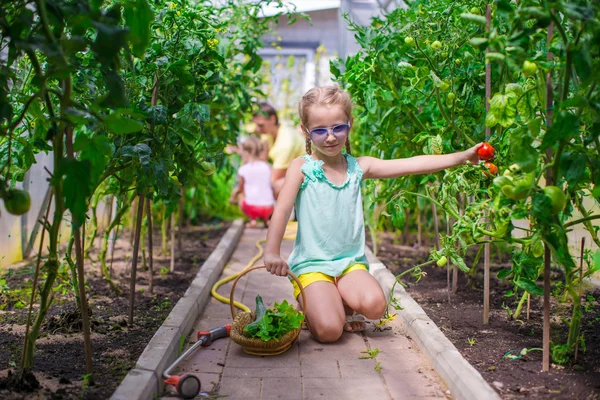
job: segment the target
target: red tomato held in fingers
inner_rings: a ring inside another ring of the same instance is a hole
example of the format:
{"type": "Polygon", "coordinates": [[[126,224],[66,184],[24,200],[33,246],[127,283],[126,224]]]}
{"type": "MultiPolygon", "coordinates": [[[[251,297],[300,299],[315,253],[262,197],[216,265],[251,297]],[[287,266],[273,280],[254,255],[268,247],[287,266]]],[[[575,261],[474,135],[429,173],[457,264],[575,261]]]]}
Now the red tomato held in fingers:
{"type": "Polygon", "coordinates": [[[488,177],[499,174],[498,173],[498,167],[494,164],[492,162],[486,161],[484,164],[484,165],[489,171],[490,172],[484,171],[484,173],[488,177]]]}
{"type": "Polygon", "coordinates": [[[485,142],[483,144],[477,151],[479,158],[483,160],[489,160],[493,158],[495,153],[495,150],[489,143],[485,142]]]}

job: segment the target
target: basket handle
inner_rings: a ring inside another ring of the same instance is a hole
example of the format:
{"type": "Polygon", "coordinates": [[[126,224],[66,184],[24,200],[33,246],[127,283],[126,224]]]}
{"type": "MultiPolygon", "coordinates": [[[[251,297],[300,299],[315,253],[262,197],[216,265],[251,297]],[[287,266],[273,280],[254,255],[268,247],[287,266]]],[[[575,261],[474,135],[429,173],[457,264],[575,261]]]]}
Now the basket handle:
{"type": "MultiPolygon", "coordinates": [[[[230,306],[232,318],[235,319],[236,312],[235,311],[234,298],[234,294],[237,283],[241,277],[250,272],[254,270],[266,268],[265,264],[259,266],[255,266],[242,271],[233,283],[230,294],[230,306]]],[[[306,309],[306,298],[303,286],[295,274],[288,270],[288,275],[294,279],[300,290],[300,294],[302,295],[302,310],[305,311],[306,309]]]]}

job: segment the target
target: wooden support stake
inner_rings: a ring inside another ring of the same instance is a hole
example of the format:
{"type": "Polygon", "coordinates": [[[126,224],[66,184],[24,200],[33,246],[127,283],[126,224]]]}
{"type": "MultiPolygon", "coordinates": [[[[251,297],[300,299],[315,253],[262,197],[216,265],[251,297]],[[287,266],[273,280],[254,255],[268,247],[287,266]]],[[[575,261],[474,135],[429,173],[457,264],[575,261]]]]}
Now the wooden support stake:
{"type": "Polygon", "coordinates": [[[81,237],[86,233],[80,231],[77,227],[73,231],[75,238],[75,244],[77,267],[78,283],[80,295],[80,304],[83,328],[86,366],[86,372],[88,376],[87,380],[90,385],[94,384],[92,372],[93,372],[93,360],[92,362],[93,352],[91,342],[91,337],[87,299],[85,285],[83,250],[83,245],[81,237]]]}
{"type": "Polygon", "coordinates": [[[418,206],[418,202],[419,200],[417,198],[417,246],[420,248],[422,245],[422,232],[421,215],[422,213],[420,207],[418,206]]]}
{"type": "Polygon", "coordinates": [[[131,327],[133,324],[133,319],[135,300],[135,294],[137,267],[137,263],[139,248],[142,224],[143,213],[144,207],[144,194],[140,194],[138,199],[137,208],[137,215],[132,260],[131,276],[130,284],[129,321],[128,323],[131,327]]]}
{"type": "Polygon", "coordinates": [[[175,225],[176,227],[175,220],[175,214],[174,211],[171,215],[171,244],[170,265],[170,271],[174,273],[175,267],[175,225]]]}
{"type": "MultiPolygon", "coordinates": [[[[579,278],[580,276],[579,285],[579,292],[578,294],[581,299],[582,294],[583,272],[585,241],[585,237],[582,237],[581,245],[580,258],[580,271],[579,278]]],[[[577,362],[578,354],[578,350],[579,340],[577,340],[575,344],[574,361],[575,362],[577,362]]],[[[579,331],[577,335],[579,338],[579,331]]]]}
{"type": "MultiPolygon", "coordinates": [[[[457,293],[458,279],[458,267],[455,265],[453,265],[452,272],[452,293],[455,294],[457,293]]],[[[465,196],[461,195],[459,195],[459,212],[461,216],[464,216],[465,212],[465,196]]]]}
{"type": "MultiPolygon", "coordinates": [[[[547,373],[550,369],[550,293],[551,289],[550,282],[551,252],[549,246],[545,243],[544,260],[544,269],[543,324],[543,355],[542,370],[547,373]]],[[[549,71],[546,77],[546,117],[548,128],[552,125],[553,90],[552,92],[552,75],[549,71]]],[[[550,23],[548,27],[547,40],[547,48],[548,46],[547,59],[553,60],[553,55],[550,51],[554,28],[554,24],[550,23]]],[[[553,185],[552,168],[546,168],[546,186],[553,185]]],[[[552,159],[552,148],[546,149],[546,156],[549,163],[552,159]]]]}
{"type": "MultiPolygon", "coordinates": [[[[486,242],[484,246],[484,296],[483,324],[487,325],[489,322],[490,284],[490,243],[486,242]]],[[[491,93],[491,65],[488,61],[486,64],[486,76],[485,95],[486,115],[489,113],[491,93]]],[[[489,32],[491,27],[491,7],[488,3],[486,7],[486,31],[489,32]]],[[[489,139],[490,135],[490,128],[486,126],[486,139],[489,139]]],[[[489,237],[486,236],[484,240],[489,241],[489,237]]],[[[489,52],[489,48],[487,48],[485,52],[489,52]]],[[[488,217],[484,220],[488,223],[488,217]]]]}
{"type": "Polygon", "coordinates": [[[177,246],[179,254],[182,250],[182,237],[184,218],[184,195],[185,195],[183,187],[181,187],[180,191],[181,195],[180,200],[179,214],[178,233],[178,238],[177,236],[178,242],[177,246]]]}
{"type": "Polygon", "coordinates": [[[147,202],[147,208],[148,230],[148,240],[149,262],[149,271],[150,275],[149,280],[149,292],[153,294],[153,237],[152,210],[151,212],[152,202],[148,197],[147,202]]]}
{"type": "Polygon", "coordinates": [[[131,223],[130,228],[131,232],[130,237],[130,242],[133,246],[133,244],[135,240],[135,229],[136,223],[135,216],[136,204],[137,198],[134,198],[132,202],[131,211],[131,223]]]}
{"type": "MultiPolygon", "coordinates": [[[[451,290],[452,292],[451,275],[452,263],[448,258],[447,265],[447,290],[448,302],[450,308],[451,306],[451,290]]],[[[447,216],[446,231],[447,236],[451,235],[450,234],[450,225],[451,225],[449,216],[448,218],[447,216]]]]}
{"type": "Polygon", "coordinates": [[[434,223],[435,246],[436,250],[440,250],[439,227],[439,221],[437,212],[437,208],[435,203],[432,203],[432,211],[434,223]]]}

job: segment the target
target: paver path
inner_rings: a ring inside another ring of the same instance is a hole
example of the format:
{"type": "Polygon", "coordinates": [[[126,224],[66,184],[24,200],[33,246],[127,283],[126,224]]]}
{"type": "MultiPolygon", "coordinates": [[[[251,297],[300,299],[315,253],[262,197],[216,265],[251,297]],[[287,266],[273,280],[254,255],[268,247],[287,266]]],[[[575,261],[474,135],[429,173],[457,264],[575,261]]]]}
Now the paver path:
{"type": "MultiPolygon", "coordinates": [[[[433,399],[450,398],[447,388],[412,341],[404,335],[402,326],[398,319],[391,324],[391,329],[381,332],[373,332],[374,325],[369,323],[364,334],[345,333],[339,341],[333,344],[321,344],[312,339],[308,331],[303,330],[295,346],[282,355],[270,357],[256,357],[244,353],[239,345],[228,339],[217,340],[211,346],[200,349],[181,365],[179,370],[196,374],[201,381],[203,391],[217,393],[230,400],[309,399],[433,399]],[[364,350],[379,348],[379,353],[375,359],[358,359],[364,350]],[[380,362],[381,371],[377,372],[374,367],[380,362]]],[[[241,278],[236,288],[235,298],[253,309],[256,294],[261,294],[267,306],[284,299],[293,300],[293,287],[286,278],[276,277],[263,270],[255,270],[241,278]]],[[[222,276],[227,276],[242,269],[256,253],[255,243],[266,236],[266,229],[246,229],[222,276]]],[[[187,341],[195,343],[197,331],[210,329],[232,321],[229,306],[211,298],[187,341]]],[[[282,246],[282,256],[287,257],[292,250],[293,242],[285,239],[282,246]]],[[[229,296],[232,281],[220,288],[219,293],[229,296]]]]}

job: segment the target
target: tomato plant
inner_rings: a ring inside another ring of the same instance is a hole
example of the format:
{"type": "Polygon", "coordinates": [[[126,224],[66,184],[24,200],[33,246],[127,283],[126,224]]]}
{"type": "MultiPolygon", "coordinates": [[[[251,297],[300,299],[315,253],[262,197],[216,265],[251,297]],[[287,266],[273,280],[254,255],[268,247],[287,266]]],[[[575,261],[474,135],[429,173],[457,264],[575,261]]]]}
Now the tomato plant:
{"type": "Polygon", "coordinates": [[[598,206],[600,177],[599,149],[600,69],[600,4],[590,1],[571,2],[565,1],[544,2],[531,0],[516,2],[498,0],[493,5],[490,31],[486,31],[486,18],[479,14],[484,5],[449,2],[416,2],[378,18],[368,28],[350,24],[363,51],[332,63],[331,70],[358,103],[354,144],[362,153],[385,158],[430,154],[441,144],[444,152],[460,150],[479,141],[493,142],[495,149],[483,147],[482,160],[497,157],[500,176],[486,182],[484,174],[475,174],[472,166],[459,167],[428,177],[406,177],[389,182],[365,184],[367,196],[374,201],[367,210],[369,229],[376,229],[417,203],[415,197],[424,199],[455,221],[450,235],[441,237],[442,249],[431,251],[435,260],[445,254],[451,263],[467,273],[477,267],[467,266],[463,258],[468,247],[481,247],[485,242],[506,243],[513,255],[512,268],[501,271],[499,278],[509,280],[514,286],[509,295],[520,294],[519,311],[527,294],[539,296],[545,292],[537,282],[543,270],[544,245],[551,249],[551,257],[562,269],[561,286],[573,304],[567,343],[555,345],[556,360],[565,360],[572,354],[580,334],[580,299],[576,290],[582,279],[600,270],[599,257],[585,259],[586,271],[579,271],[570,252],[567,230],[579,225],[588,231],[596,245],[600,244],[597,228],[591,222],[600,217],[584,206],[584,199],[591,199],[598,206]],[[491,63],[492,92],[488,101],[485,97],[485,63],[491,63]],[[525,222],[526,236],[514,234],[514,225],[525,222]],[[390,212],[376,213],[381,205],[390,212]],[[442,96],[445,89],[457,96],[442,96]],[[464,197],[472,199],[461,207],[464,197]],[[486,127],[491,131],[489,139],[485,134],[486,127]],[[449,54],[441,58],[441,50],[449,54]],[[484,111],[489,101],[489,113],[484,111]]]}
{"type": "MultiPolygon", "coordinates": [[[[42,224],[48,231],[48,254],[42,270],[44,279],[40,291],[38,312],[25,341],[22,371],[32,368],[35,342],[52,300],[51,291],[58,274],[59,260],[59,236],[65,213],[69,212],[73,234],[65,256],[78,288],[87,354],[86,371],[91,374],[91,344],[86,326],[87,306],[83,276],[83,257],[89,249],[82,249],[81,236],[86,215],[91,211],[87,242],[92,243],[97,233],[96,208],[102,199],[112,204],[116,199],[118,208],[104,235],[100,258],[104,277],[116,291],[119,287],[112,281],[105,261],[110,231],[119,226],[136,197],[143,210],[145,196],[160,204],[156,207],[165,221],[179,206],[181,193],[206,186],[206,181],[224,161],[222,149],[238,135],[242,120],[250,114],[254,99],[260,96],[260,38],[278,16],[259,18],[260,4],[231,0],[222,2],[173,0],[90,1],[84,0],[49,2],[43,1],[1,0],[0,39],[8,53],[0,67],[0,191],[9,212],[24,213],[29,207],[29,195],[13,186],[24,179],[38,152],[52,152],[52,164],[49,179],[54,199],[53,215],[42,224]]],[[[185,206],[179,212],[182,218],[185,206]]]]}

